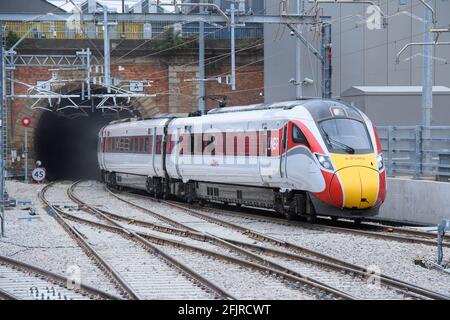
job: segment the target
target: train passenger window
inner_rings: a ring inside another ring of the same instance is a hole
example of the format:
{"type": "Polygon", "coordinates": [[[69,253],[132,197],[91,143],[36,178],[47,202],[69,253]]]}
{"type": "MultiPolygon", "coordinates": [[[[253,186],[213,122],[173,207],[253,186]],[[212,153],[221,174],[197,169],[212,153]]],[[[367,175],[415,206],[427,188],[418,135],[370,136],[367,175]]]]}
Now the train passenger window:
{"type": "Polygon", "coordinates": [[[185,136],[180,135],[178,139],[178,150],[180,151],[178,151],[180,155],[183,155],[184,153],[183,145],[184,137],[185,136]]]}
{"type": "Polygon", "coordinates": [[[190,154],[193,155],[195,154],[195,150],[194,146],[195,142],[195,135],[192,133],[190,133],[190,154]]]}
{"type": "Polygon", "coordinates": [[[245,148],[244,153],[245,151],[245,155],[247,158],[250,154],[250,138],[249,136],[245,136],[245,144],[244,146],[245,148]]]}
{"type": "Polygon", "coordinates": [[[138,138],[139,142],[139,153],[144,153],[145,151],[145,137],[142,136],[138,138]]]}
{"type": "MultiPolygon", "coordinates": [[[[155,150],[155,154],[161,154],[162,140],[162,135],[157,135],[156,138],[155,150]]],[[[170,136],[168,137],[170,138],[170,136]]],[[[168,140],[170,141],[172,140],[168,140]]]]}
{"type": "Polygon", "coordinates": [[[302,144],[307,146],[309,147],[308,141],[303,133],[297,125],[293,125],[292,134],[292,138],[294,143],[302,144]]]}
{"type": "Polygon", "coordinates": [[[143,138],[142,136],[143,148],[143,153],[146,153],[144,154],[148,153],[148,138],[144,136],[143,138]]]}
{"type": "Polygon", "coordinates": [[[153,137],[151,134],[148,138],[148,153],[151,154],[153,153],[153,137]]]}

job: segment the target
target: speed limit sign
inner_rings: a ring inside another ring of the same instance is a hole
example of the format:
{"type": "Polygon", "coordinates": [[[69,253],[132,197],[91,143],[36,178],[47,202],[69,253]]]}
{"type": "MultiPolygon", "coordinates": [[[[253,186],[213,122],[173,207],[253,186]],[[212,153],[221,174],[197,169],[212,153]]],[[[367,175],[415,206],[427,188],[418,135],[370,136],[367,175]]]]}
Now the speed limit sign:
{"type": "Polygon", "coordinates": [[[39,182],[43,181],[45,179],[46,175],[46,170],[44,168],[40,167],[39,168],[35,168],[32,172],[32,177],[34,181],[39,182]]]}

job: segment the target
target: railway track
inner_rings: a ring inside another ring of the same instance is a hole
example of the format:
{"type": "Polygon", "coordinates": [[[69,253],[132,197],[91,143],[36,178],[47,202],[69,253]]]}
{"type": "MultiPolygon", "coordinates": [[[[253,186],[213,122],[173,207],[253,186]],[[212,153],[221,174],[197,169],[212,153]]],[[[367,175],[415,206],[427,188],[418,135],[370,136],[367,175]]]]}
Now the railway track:
{"type": "MultiPolygon", "coordinates": [[[[326,219],[317,219],[318,223],[312,224],[299,221],[287,221],[287,219],[270,216],[261,210],[262,214],[248,213],[240,213],[235,210],[226,210],[212,206],[210,208],[215,214],[219,214],[231,217],[237,217],[255,221],[266,222],[270,222],[285,225],[295,226],[309,229],[342,233],[346,233],[374,238],[409,243],[423,244],[427,245],[436,246],[436,241],[437,235],[434,233],[406,228],[387,226],[383,226],[372,223],[366,223],[356,224],[343,222],[341,226],[332,225],[330,220],[326,219]]],[[[443,247],[450,247],[450,236],[446,235],[444,238],[443,247]]],[[[190,207],[199,210],[206,211],[206,208],[190,207]]],[[[259,210],[251,208],[252,213],[259,210]]]]}
{"type": "MultiPolygon", "coordinates": [[[[255,208],[233,208],[223,209],[213,204],[208,207],[190,206],[187,208],[205,212],[209,211],[217,215],[221,215],[226,217],[244,219],[250,221],[267,222],[290,226],[300,227],[313,230],[328,231],[351,234],[379,239],[389,240],[407,243],[415,243],[436,246],[436,241],[437,235],[434,233],[407,228],[403,228],[390,226],[383,226],[372,223],[364,223],[358,224],[347,222],[340,222],[340,226],[335,225],[332,221],[328,219],[318,218],[315,224],[292,220],[288,220],[274,216],[272,212],[255,208]]],[[[445,235],[443,245],[443,247],[450,247],[450,235],[445,235]]],[[[145,199],[149,199],[149,197],[133,193],[133,196],[145,199]]],[[[179,204],[178,202],[167,201],[172,203],[179,204]]]]}
{"type": "Polygon", "coordinates": [[[65,277],[33,265],[0,255],[0,299],[13,300],[81,300],[92,299],[113,300],[121,298],[92,287],[82,284],[76,285],[72,280],[65,277]]]}
{"type": "MultiPolygon", "coordinates": [[[[242,233],[250,236],[254,239],[267,241],[278,246],[282,246],[295,252],[290,252],[242,241],[212,236],[210,233],[200,232],[178,221],[165,217],[165,221],[176,227],[163,226],[135,218],[129,218],[100,209],[99,210],[110,218],[119,221],[170,234],[176,234],[182,237],[187,237],[202,241],[207,241],[220,246],[224,246],[251,260],[274,269],[283,270],[287,273],[316,280],[333,287],[351,293],[356,297],[375,299],[383,298],[402,299],[407,298],[418,299],[422,298],[441,299],[446,299],[447,297],[438,293],[382,275],[373,275],[370,270],[353,265],[310,250],[293,245],[253,232],[247,228],[243,228],[236,226],[231,227],[242,233]],[[380,281],[381,286],[377,288],[367,284],[367,278],[374,281],[380,281]]],[[[124,199],[109,191],[116,198],[147,213],[152,216],[160,215],[154,211],[136,204],[131,201],[124,199]]],[[[227,223],[222,221],[213,221],[214,224],[219,224],[228,228],[231,226],[227,223]]],[[[203,216],[207,221],[211,222],[208,216],[203,216]]],[[[198,217],[197,212],[193,210],[194,216],[198,217]]],[[[182,207],[183,210],[191,210],[190,208],[182,207]]],[[[168,202],[168,204],[177,206],[179,205],[168,202]]]]}
{"type": "Polygon", "coordinates": [[[44,197],[49,185],[41,193],[41,198],[49,208],[51,213],[70,235],[74,237],[83,249],[118,287],[126,299],[189,299],[196,297],[207,299],[221,298],[226,299],[234,298],[217,286],[199,275],[193,270],[169,256],[138,235],[131,231],[109,225],[104,225],[95,221],[100,219],[88,220],[69,214],[59,206],[54,206],[44,197]],[[103,227],[102,235],[98,234],[98,227],[103,227]],[[71,218],[74,223],[69,223],[67,217],[71,218]]]}
{"type": "MultiPolygon", "coordinates": [[[[255,262],[250,259],[245,260],[229,254],[206,249],[189,244],[155,235],[136,231],[136,235],[163,246],[165,251],[169,251],[180,259],[185,259],[185,263],[192,263],[198,260],[196,267],[200,269],[208,269],[202,272],[210,274],[212,270],[218,271],[233,268],[233,266],[238,266],[235,273],[231,273],[228,277],[234,277],[237,275],[245,275],[247,280],[251,283],[254,279],[249,272],[254,273],[256,272],[263,275],[262,281],[259,279],[258,284],[254,283],[256,288],[260,289],[261,283],[273,283],[268,289],[268,293],[272,290],[282,290],[279,284],[283,284],[283,290],[288,290],[287,294],[282,292],[286,298],[293,299],[299,298],[302,299],[354,299],[355,297],[343,291],[306,276],[288,270],[284,267],[271,263],[267,260],[265,264],[255,262]],[[222,262],[214,267],[204,266],[205,256],[222,262]],[[190,251],[188,256],[186,251],[190,251]]],[[[105,221],[111,224],[108,226],[102,223],[96,223],[97,227],[121,229],[124,226],[112,219],[120,220],[118,216],[106,211],[95,208],[91,205],[79,199],[74,193],[75,184],[67,191],[72,200],[76,202],[86,210],[98,216],[102,216],[105,221]]],[[[215,241],[228,250],[233,250],[246,257],[250,256],[254,258],[256,255],[225,240],[219,239],[211,235],[198,234],[192,238],[198,240],[204,236],[215,241]]],[[[177,229],[160,225],[152,224],[152,229],[160,231],[164,229],[167,234],[169,230],[195,235],[195,231],[184,229],[177,229]]],[[[81,221],[79,218],[67,215],[69,218],[81,221]]],[[[125,221],[128,223],[140,221],[130,219],[125,221]]],[[[258,298],[244,295],[239,298],[258,298]]],[[[85,223],[93,224],[93,222],[86,220],[85,223]]],[[[239,281],[239,286],[246,285],[239,281]]],[[[259,262],[265,260],[258,257],[259,262]]],[[[167,223],[171,222],[167,217],[166,220],[167,223]]],[[[133,232],[128,227],[126,231],[133,232]]],[[[271,298],[277,298],[275,295],[271,298]]]]}

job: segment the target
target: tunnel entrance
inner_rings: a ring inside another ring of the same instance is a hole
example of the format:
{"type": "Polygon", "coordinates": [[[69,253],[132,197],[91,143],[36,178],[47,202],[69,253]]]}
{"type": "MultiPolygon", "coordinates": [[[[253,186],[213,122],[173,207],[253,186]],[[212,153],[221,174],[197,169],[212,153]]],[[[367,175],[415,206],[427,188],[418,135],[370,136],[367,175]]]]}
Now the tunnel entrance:
{"type": "Polygon", "coordinates": [[[98,110],[94,108],[83,111],[71,108],[67,108],[62,111],[56,112],[43,112],[36,127],[34,141],[35,161],[40,160],[47,171],[47,179],[51,181],[60,180],[97,179],[99,176],[99,169],[97,161],[97,155],[98,133],[103,126],[114,120],[131,117],[134,113],[127,110],[120,111],[120,112],[109,109],[98,110]]]}

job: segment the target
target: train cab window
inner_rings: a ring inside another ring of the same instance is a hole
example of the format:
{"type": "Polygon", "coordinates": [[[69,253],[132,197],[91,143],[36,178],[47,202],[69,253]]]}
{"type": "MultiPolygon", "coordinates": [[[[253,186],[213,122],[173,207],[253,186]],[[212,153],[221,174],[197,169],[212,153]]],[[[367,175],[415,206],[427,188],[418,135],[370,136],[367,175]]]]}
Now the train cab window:
{"type": "Polygon", "coordinates": [[[309,147],[309,144],[305,136],[301,130],[297,125],[293,125],[292,130],[292,139],[294,143],[301,144],[305,145],[309,147]]]}
{"type": "Polygon", "coordinates": [[[352,119],[343,118],[345,119],[330,119],[319,122],[319,126],[324,140],[330,152],[346,154],[344,153],[364,154],[373,152],[373,147],[366,125],[362,122],[352,119]]]}

